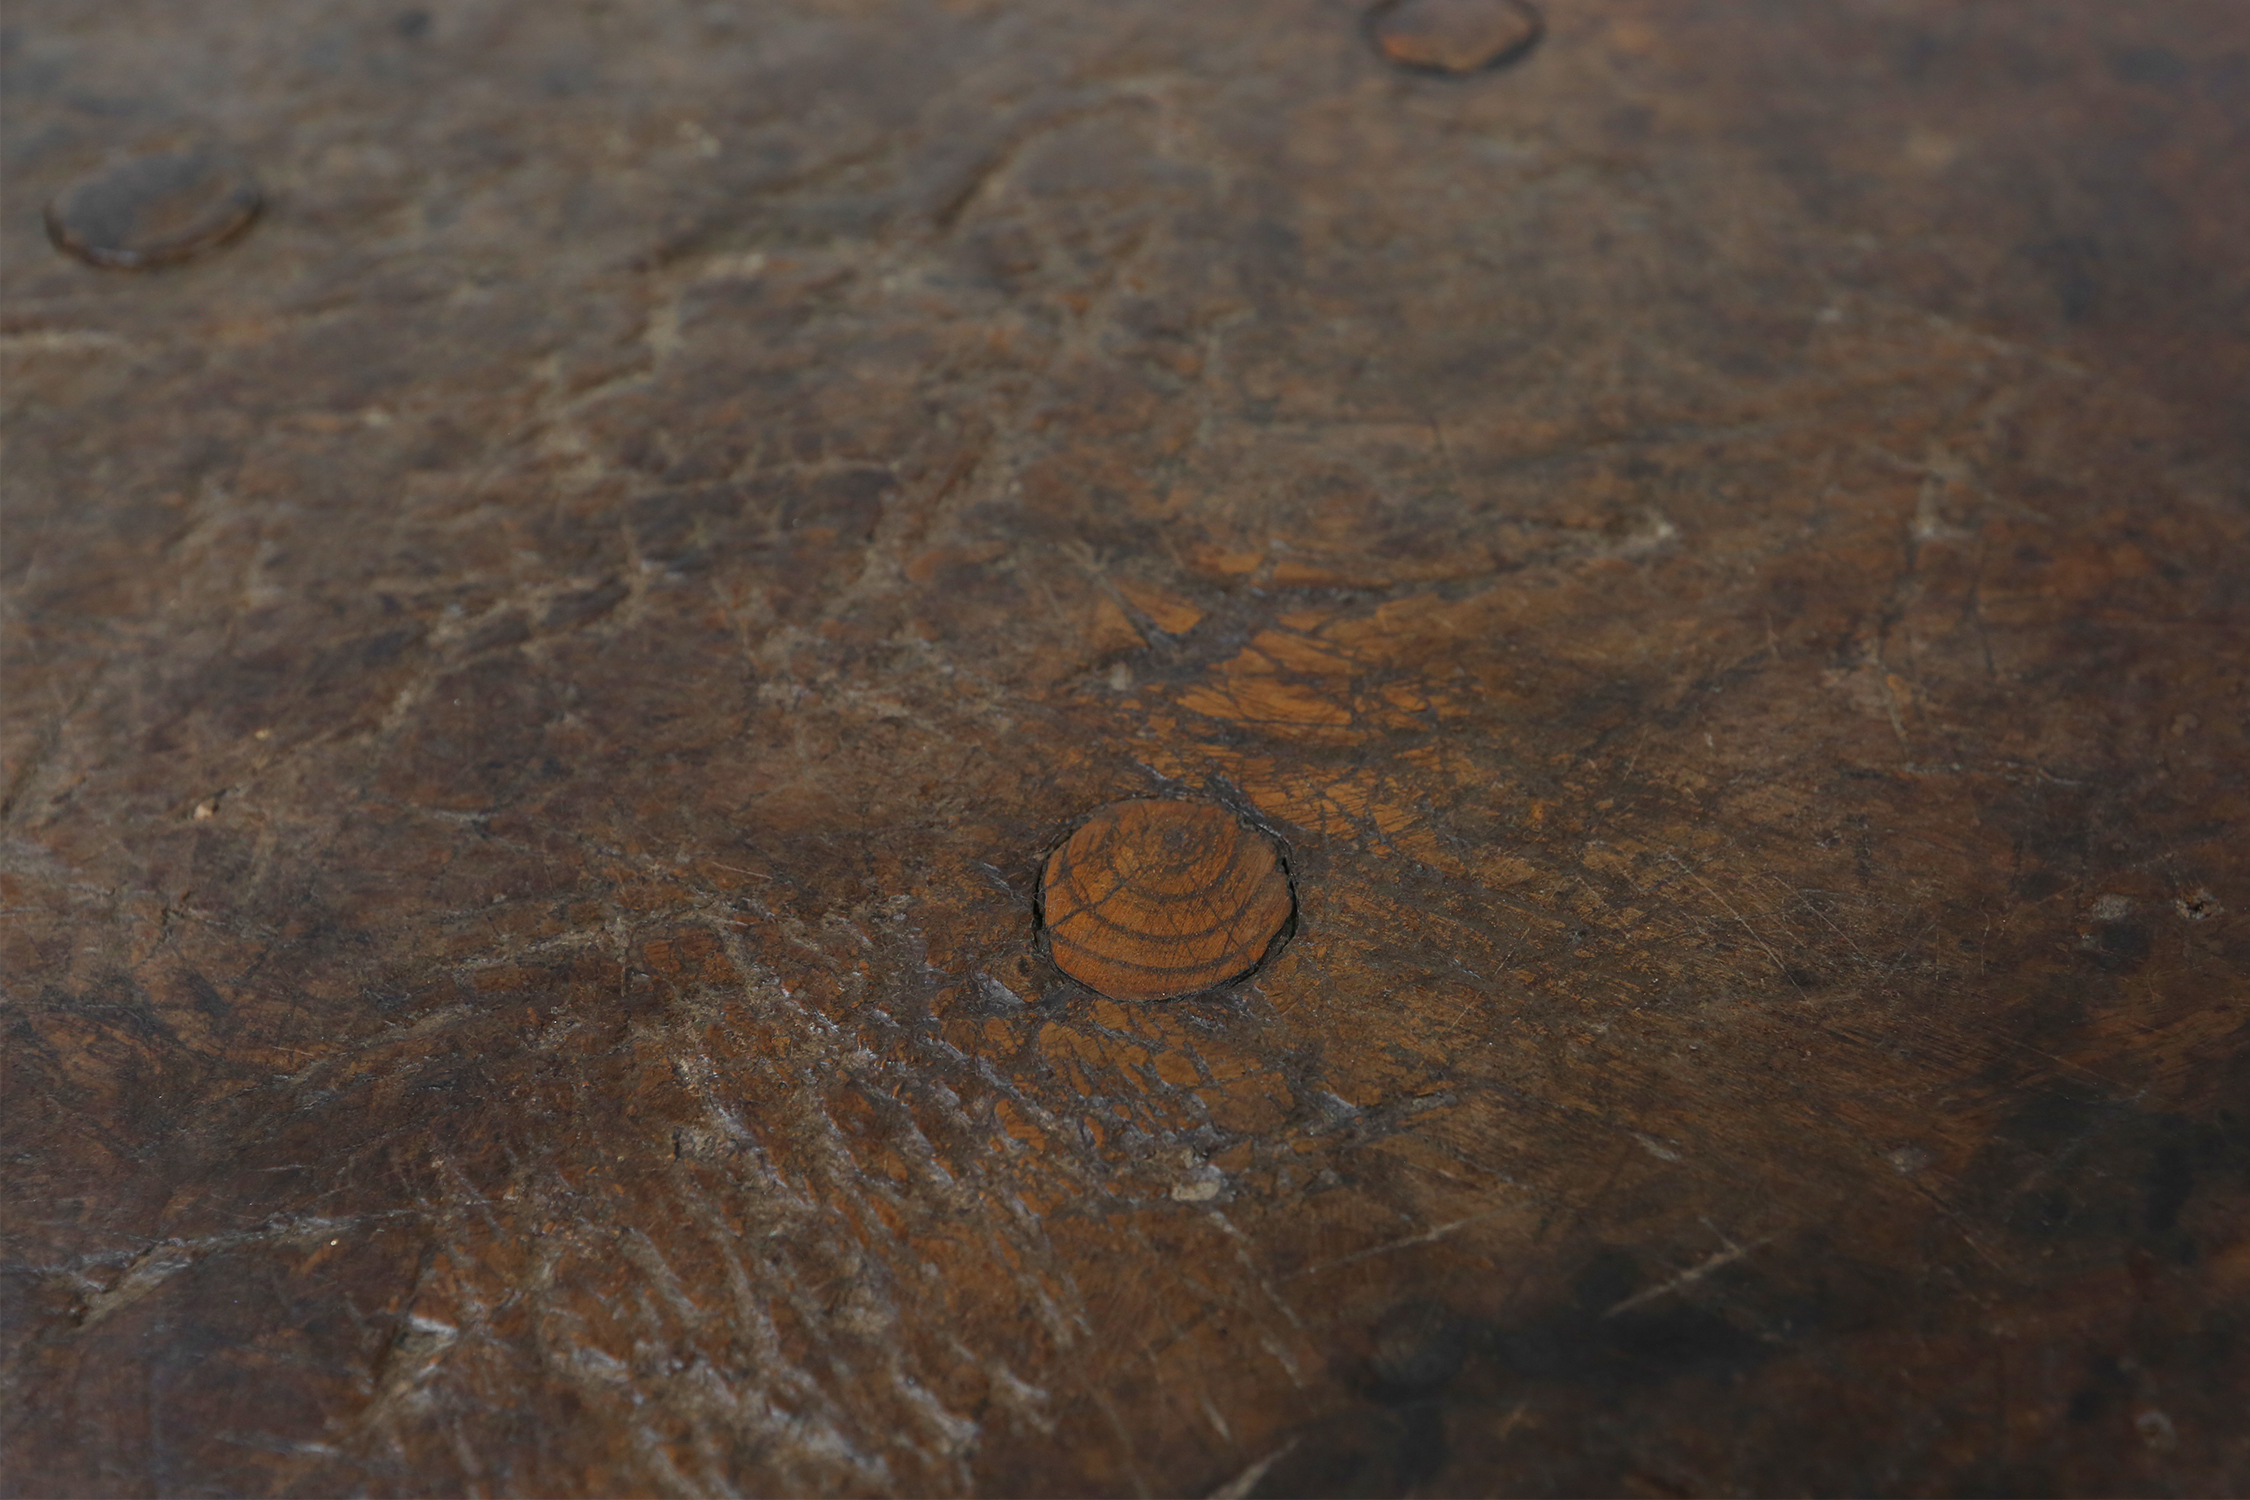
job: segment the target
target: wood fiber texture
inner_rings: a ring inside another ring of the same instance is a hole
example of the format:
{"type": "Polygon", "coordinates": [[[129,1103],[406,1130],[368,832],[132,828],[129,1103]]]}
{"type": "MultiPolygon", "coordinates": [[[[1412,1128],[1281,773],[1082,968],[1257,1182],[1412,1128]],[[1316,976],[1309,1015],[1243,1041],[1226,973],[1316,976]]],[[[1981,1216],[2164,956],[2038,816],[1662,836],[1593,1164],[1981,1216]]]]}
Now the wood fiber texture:
{"type": "Polygon", "coordinates": [[[1294,907],[1286,869],[1272,840],[1216,805],[1171,799],[1131,799],[1100,809],[1050,856],[1042,883],[1040,916],[1053,960],[1063,973],[1110,999],[1151,1001],[1177,998],[1241,979],[1258,965],[1290,919],[1294,907]]]}
{"type": "Polygon", "coordinates": [[[1538,45],[1502,68],[1443,78],[1387,64],[1359,8],[1320,0],[702,3],[15,0],[0,31],[5,644],[0,1488],[11,1494],[1153,1494],[2240,1493],[2250,1488],[2250,338],[2250,6],[1550,0],[1538,45]],[[1247,982],[1162,1005],[1098,996],[1044,959],[1035,919],[1045,856],[1092,808],[1188,796],[1243,810],[1288,846],[1297,929],[1247,982]],[[52,247],[41,209],[66,186],[183,131],[237,149],[265,192],[248,232],[161,272],[98,270],[52,247]]]}

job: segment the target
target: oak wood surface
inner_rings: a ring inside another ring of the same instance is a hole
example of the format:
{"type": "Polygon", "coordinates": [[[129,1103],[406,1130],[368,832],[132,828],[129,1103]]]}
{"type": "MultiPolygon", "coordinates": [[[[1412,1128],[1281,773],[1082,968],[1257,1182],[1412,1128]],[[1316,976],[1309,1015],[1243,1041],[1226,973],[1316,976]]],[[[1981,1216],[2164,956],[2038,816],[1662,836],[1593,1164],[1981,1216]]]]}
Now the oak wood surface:
{"type": "Polygon", "coordinates": [[[787,4],[14,2],[0,31],[2,565],[0,1484],[9,1494],[2239,1493],[2250,1486],[2250,840],[2249,10],[2238,4],[1552,2],[1539,45],[1501,69],[1439,78],[1387,64],[1351,4],[817,0],[787,4]],[[1068,979],[1039,946],[1044,859],[1093,808],[1150,797],[1233,807],[1287,843],[1296,931],[1246,983],[1170,1003],[1118,1002],[1068,979]],[[267,196],[248,233],[161,273],[106,272],[56,253],[40,219],[52,193],[186,130],[239,149],[267,196]]]}

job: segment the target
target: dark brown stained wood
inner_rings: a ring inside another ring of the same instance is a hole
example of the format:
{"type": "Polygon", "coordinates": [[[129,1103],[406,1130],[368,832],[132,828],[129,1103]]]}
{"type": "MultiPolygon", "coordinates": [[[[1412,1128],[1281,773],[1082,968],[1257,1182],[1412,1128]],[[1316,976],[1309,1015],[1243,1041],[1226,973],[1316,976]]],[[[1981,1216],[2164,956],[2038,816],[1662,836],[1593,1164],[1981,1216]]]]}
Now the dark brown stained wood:
{"type": "Polygon", "coordinates": [[[1537,43],[1545,26],[1539,12],[1526,0],[1386,0],[1368,10],[1365,25],[1371,41],[1388,61],[1410,70],[1438,74],[1464,75],[1494,68],[1519,59],[1537,43]]]}
{"type": "Polygon", "coordinates": [[[1274,842],[1224,808],[1208,803],[1168,799],[1129,799],[1099,810],[1050,855],[1042,885],[1042,918],[1055,963],[1069,976],[1113,1000],[1148,1001],[1177,998],[1240,978],[1257,966],[1291,917],[1293,906],[1287,873],[1274,842]]]}
{"type": "Polygon", "coordinates": [[[226,243],[247,229],[263,208],[264,195],[252,170],[237,154],[216,142],[201,141],[147,151],[113,163],[63,189],[50,200],[44,213],[49,235],[55,246],[97,267],[132,270],[153,269],[191,259],[226,243]]]}
{"type": "Polygon", "coordinates": [[[1432,76],[1385,55],[1358,0],[651,0],[4,0],[0,95],[0,1495],[2250,1495],[2250,256],[2250,6],[2239,0],[1551,0],[1545,35],[1506,68],[1432,76]],[[1092,808],[1159,796],[1220,803],[1283,849],[1298,922],[1249,980],[1160,1003],[1123,1002],[1059,971],[1037,925],[1047,854],[1092,808]],[[230,141],[272,192],[252,231],[160,275],[98,271],[45,238],[43,203],[173,132],[230,141]]]}

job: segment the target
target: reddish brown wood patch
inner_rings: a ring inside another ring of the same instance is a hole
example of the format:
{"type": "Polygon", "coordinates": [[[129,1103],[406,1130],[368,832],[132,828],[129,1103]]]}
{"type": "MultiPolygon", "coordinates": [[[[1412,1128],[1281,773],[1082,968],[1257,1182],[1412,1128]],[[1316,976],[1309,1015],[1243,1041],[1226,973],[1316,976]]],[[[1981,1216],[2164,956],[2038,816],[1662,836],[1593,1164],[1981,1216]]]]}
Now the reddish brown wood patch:
{"type": "Polygon", "coordinates": [[[1295,909],[1287,875],[1274,841],[1216,805],[1186,801],[1135,799],[1111,804],[1097,812],[1050,856],[1043,883],[1042,914],[1056,964],[1067,974],[1113,1000],[1175,999],[1244,976],[1261,961],[1295,909]]]}

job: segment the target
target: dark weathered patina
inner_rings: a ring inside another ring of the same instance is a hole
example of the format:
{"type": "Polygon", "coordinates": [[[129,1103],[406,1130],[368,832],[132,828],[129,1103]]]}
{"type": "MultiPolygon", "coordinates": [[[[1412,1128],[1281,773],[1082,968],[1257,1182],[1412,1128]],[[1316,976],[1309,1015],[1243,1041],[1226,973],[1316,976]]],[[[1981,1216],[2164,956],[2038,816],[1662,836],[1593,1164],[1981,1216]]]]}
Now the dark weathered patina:
{"type": "Polygon", "coordinates": [[[1540,43],[1503,70],[1437,79],[1391,67],[1344,4],[1057,4],[17,3],[5,21],[4,165],[6,1244],[0,1483],[11,1493],[2237,1493],[2250,1486],[2250,1001],[2250,504],[2250,11],[2240,5],[1551,3],[1540,43]],[[1088,807],[1157,794],[1242,806],[1288,840],[1301,926],[1252,982],[1222,997],[1126,1007],[1063,984],[1036,945],[1040,858],[1088,807]],[[70,182],[182,129],[231,144],[266,189],[255,229],[168,271],[119,276],[56,253],[40,212],[70,182]]]}

